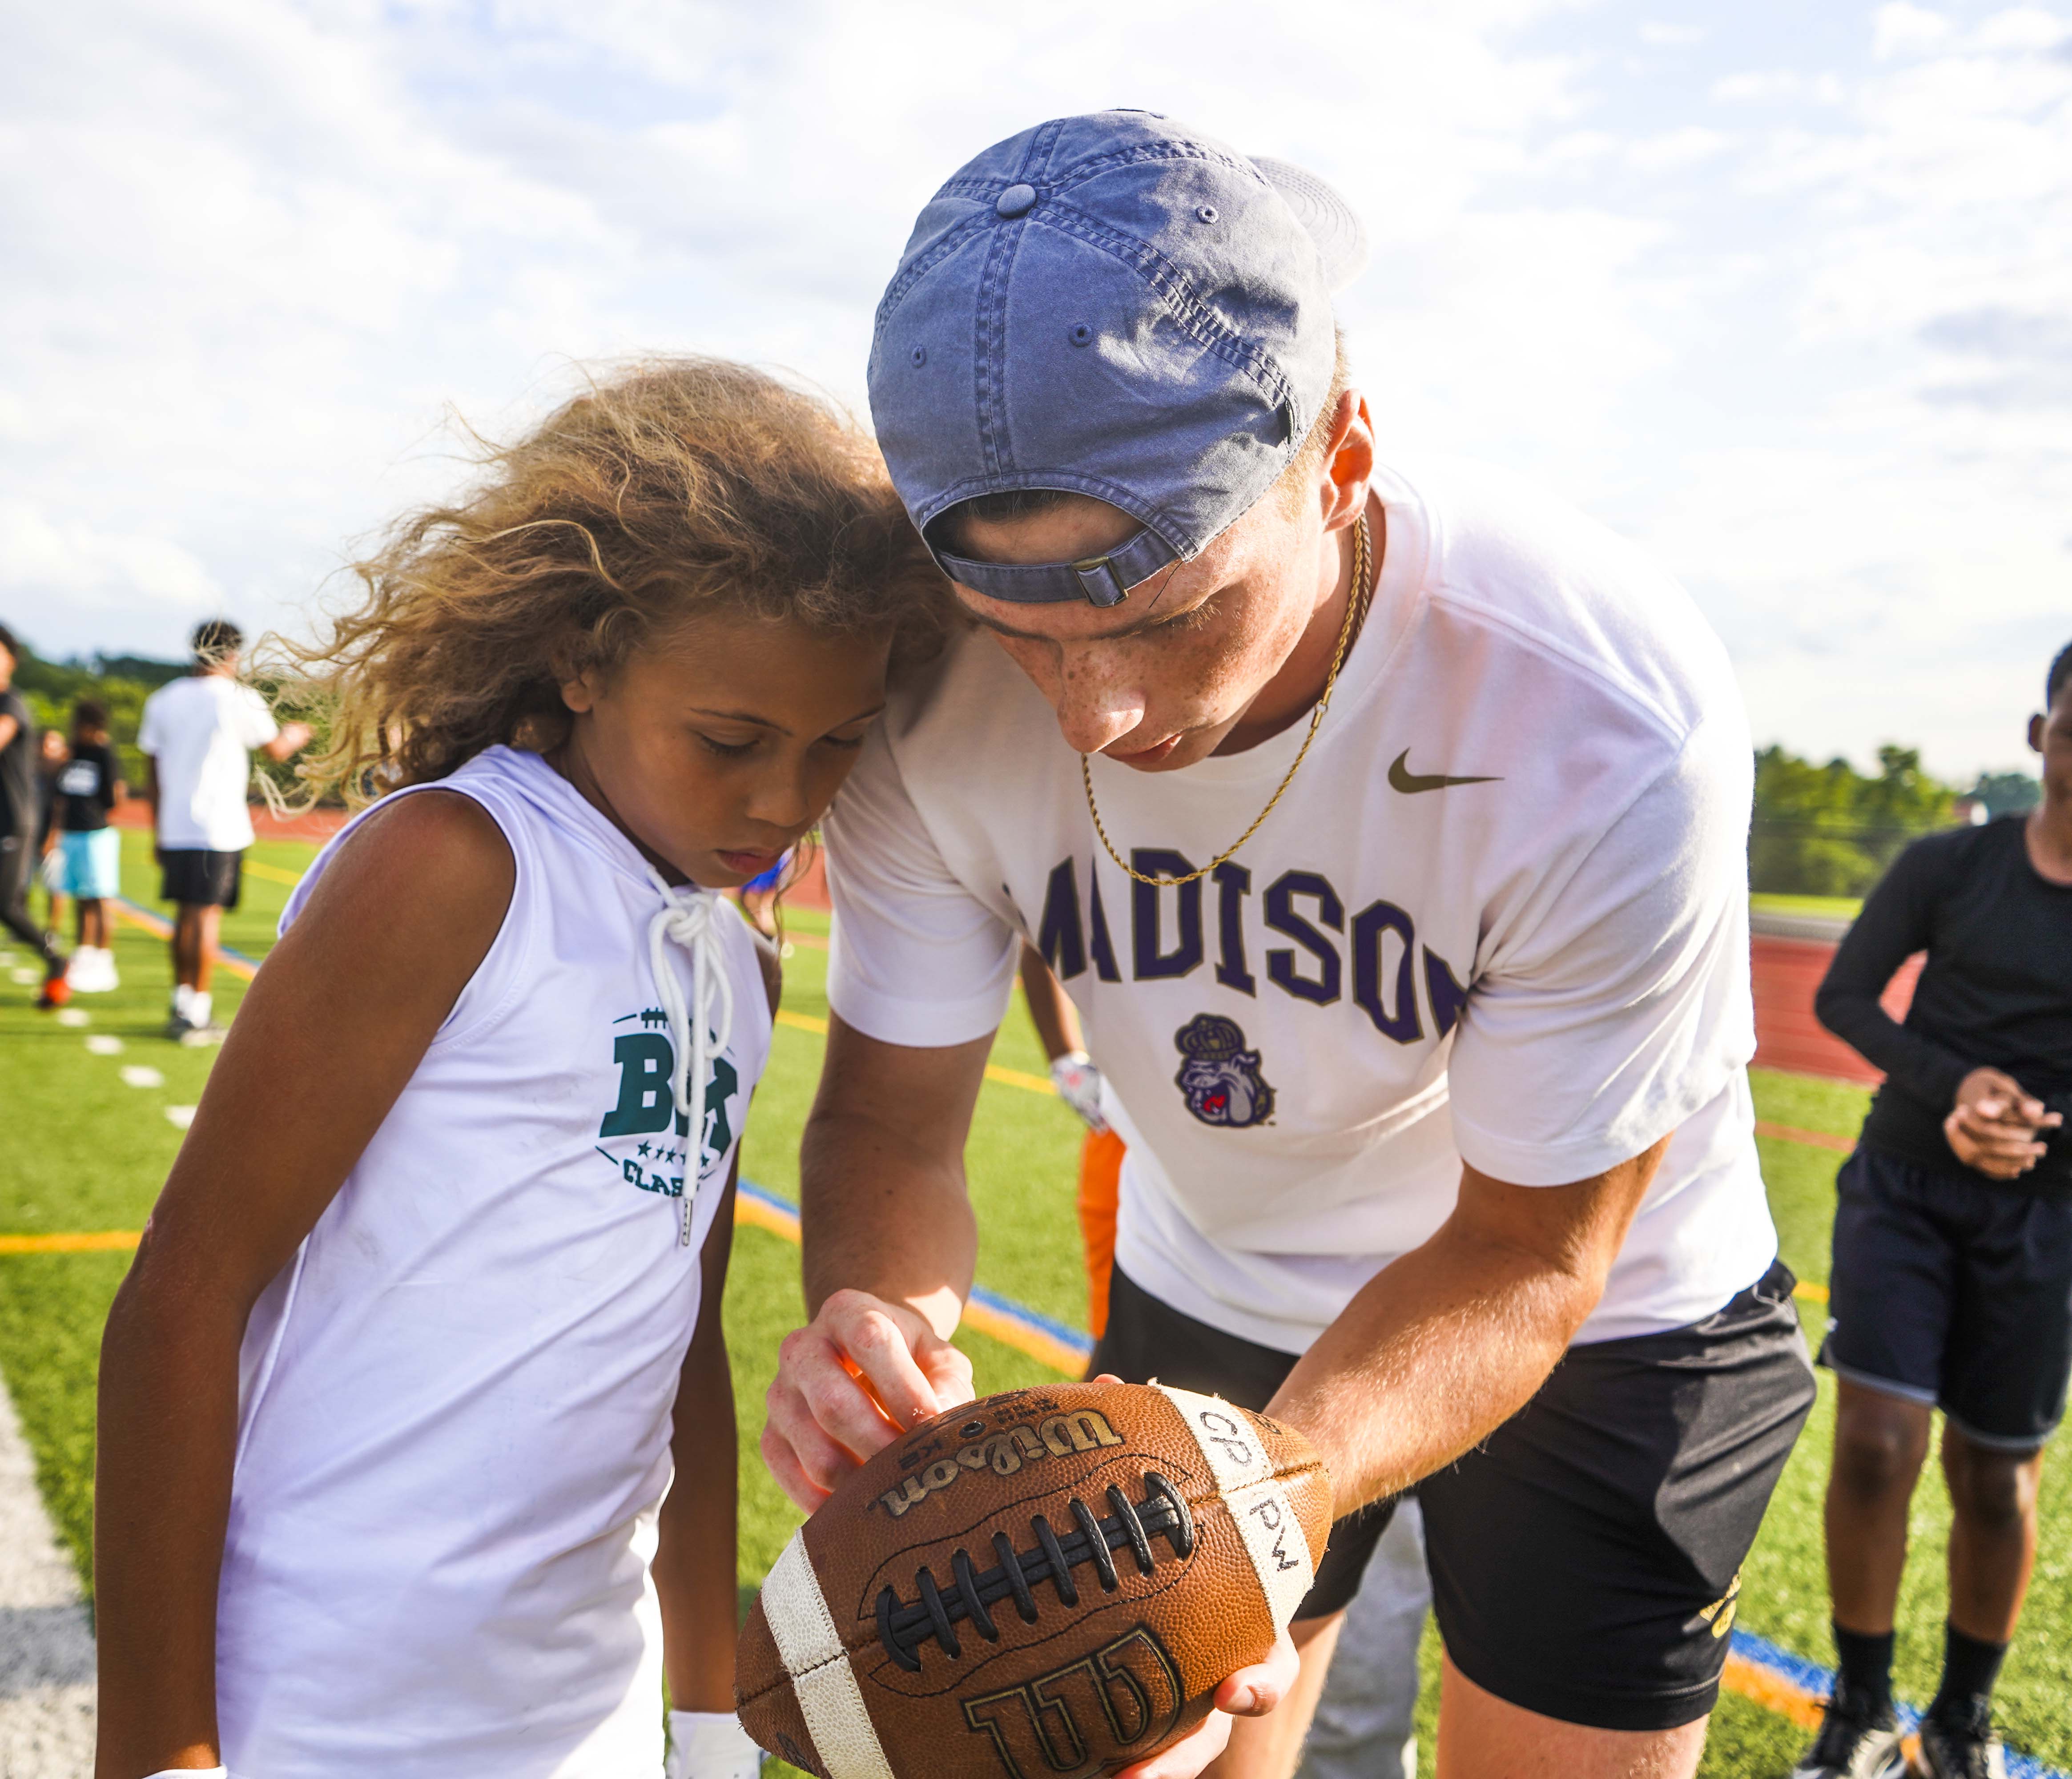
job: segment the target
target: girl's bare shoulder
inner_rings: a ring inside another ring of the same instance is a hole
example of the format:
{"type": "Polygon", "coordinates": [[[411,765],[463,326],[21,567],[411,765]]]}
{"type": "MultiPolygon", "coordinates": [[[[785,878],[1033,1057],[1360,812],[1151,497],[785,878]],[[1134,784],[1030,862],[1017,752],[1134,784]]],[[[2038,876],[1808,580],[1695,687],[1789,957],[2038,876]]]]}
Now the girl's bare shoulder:
{"type": "Polygon", "coordinates": [[[401,939],[410,950],[429,940],[444,948],[478,937],[485,950],[502,922],[515,885],[516,863],[510,844],[492,816],[479,802],[462,792],[430,788],[394,800],[366,816],[327,864],[296,925],[323,931],[339,927],[370,928],[388,940],[401,939]]]}

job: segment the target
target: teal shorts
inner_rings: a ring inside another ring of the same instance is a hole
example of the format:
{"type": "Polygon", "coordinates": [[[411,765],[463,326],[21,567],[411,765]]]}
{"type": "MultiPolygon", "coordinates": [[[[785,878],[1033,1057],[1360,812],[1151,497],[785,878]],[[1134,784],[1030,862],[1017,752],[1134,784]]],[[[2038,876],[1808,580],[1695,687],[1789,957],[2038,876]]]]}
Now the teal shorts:
{"type": "Polygon", "coordinates": [[[58,836],[63,865],[57,892],[76,898],[90,899],[117,897],[120,890],[120,841],[118,833],[113,827],[84,832],[64,832],[58,836]]]}

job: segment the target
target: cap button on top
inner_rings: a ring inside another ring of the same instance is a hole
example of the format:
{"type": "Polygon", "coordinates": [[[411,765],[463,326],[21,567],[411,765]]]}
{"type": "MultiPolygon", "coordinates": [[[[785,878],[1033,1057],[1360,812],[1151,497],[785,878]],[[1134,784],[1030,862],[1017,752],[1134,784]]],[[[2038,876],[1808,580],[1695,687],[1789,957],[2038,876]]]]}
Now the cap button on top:
{"type": "Polygon", "coordinates": [[[1022,216],[1035,206],[1038,196],[1034,187],[1028,183],[1016,183],[1007,187],[997,196],[995,207],[997,214],[1003,219],[1012,219],[1022,216]]]}

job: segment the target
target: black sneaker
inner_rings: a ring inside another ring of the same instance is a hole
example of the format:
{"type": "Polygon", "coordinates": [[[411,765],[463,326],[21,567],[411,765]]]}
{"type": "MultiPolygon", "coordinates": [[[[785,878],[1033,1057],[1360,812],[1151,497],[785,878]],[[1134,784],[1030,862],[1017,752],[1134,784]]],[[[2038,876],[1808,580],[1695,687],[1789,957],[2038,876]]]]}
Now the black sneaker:
{"type": "Polygon", "coordinates": [[[1889,1700],[1874,1705],[1852,1699],[1839,1674],[1814,1744],[1792,1770],[1791,1779],[1902,1779],[1908,1769],[1901,1732],[1889,1700]]]}
{"type": "Polygon", "coordinates": [[[1982,1704],[1974,1703],[1932,1712],[1922,1719],[1918,1732],[1921,1768],[1930,1779],[2007,1779],[2003,1744],[1992,1729],[1989,1709],[1982,1704]]]}

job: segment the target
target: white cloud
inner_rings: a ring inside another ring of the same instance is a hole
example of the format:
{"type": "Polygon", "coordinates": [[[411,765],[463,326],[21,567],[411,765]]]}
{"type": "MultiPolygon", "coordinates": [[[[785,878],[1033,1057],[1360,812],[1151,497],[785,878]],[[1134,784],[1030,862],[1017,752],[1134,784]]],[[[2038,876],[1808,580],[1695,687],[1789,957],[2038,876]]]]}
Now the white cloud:
{"type": "Polygon", "coordinates": [[[1720,155],[1729,147],[1730,138],[1722,132],[1698,125],[1688,125],[1635,142],[1626,152],[1630,163],[1641,171],[1655,173],[1676,172],[1720,155]]]}
{"type": "Polygon", "coordinates": [[[226,604],[249,625],[290,621],[356,537],[459,473],[439,425],[450,405],[494,433],[520,425],[568,385],[571,360],[647,348],[709,350],[791,366],[858,402],[871,310],[917,207],[980,146],[1045,116],[1119,102],[1148,105],[1324,173],[1367,217],[1376,259],[1345,306],[1363,378],[1392,447],[1466,450],[1526,469],[1644,539],[1688,577],[1736,648],[1759,727],[1799,745],[1857,754],[1903,731],[1949,772],[2009,758],[1995,726],[2066,600],[2072,298],[2072,6],[1887,5],[1862,16],[1848,50],[1810,51],[1787,6],[1768,38],[1560,0],[1348,0],[1268,11],[1235,3],[1062,4],[1027,20],[922,0],[725,6],[706,0],[500,0],[487,10],[446,0],[110,0],[20,14],[0,74],[0,603],[39,647],[175,651],[194,613],[226,604]]]}
{"type": "Polygon", "coordinates": [[[1940,14],[1900,0],[1878,7],[1875,17],[1873,54],[1881,62],[1902,55],[1931,51],[1947,38],[1951,28],[1950,19],[1940,14]]]}
{"type": "Polygon", "coordinates": [[[60,525],[28,503],[0,502],[0,592],[16,599],[36,600],[53,594],[101,607],[162,602],[175,615],[211,611],[221,604],[223,591],[203,564],[178,543],[163,537],[101,532],[79,524],[60,525]]]}

